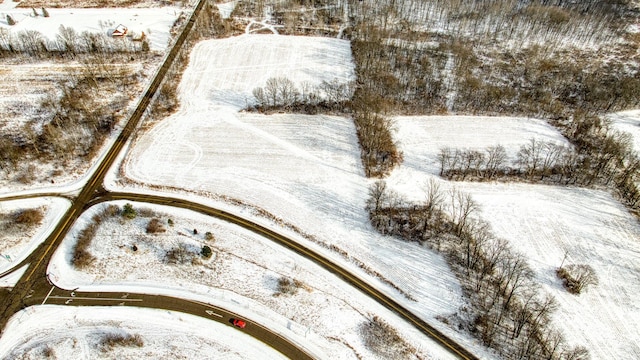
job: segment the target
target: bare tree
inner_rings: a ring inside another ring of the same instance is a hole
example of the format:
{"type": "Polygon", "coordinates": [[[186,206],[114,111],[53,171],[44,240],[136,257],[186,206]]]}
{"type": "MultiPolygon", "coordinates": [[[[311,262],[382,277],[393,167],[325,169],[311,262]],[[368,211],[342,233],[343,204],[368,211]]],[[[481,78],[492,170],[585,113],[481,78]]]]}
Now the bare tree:
{"type": "Polygon", "coordinates": [[[379,180],[372,184],[369,188],[369,196],[367,202],[367,208],[369,212],[376,212],[382,208],[385,203],[386,189],[387,191],[386,182],[383,180],[379,180]]]}
{"type": "Polygon", "coordinates": [[[7,29],[3,28],[0,28],[0,50],[3,50],[12,52],[15,50],[12,44],[12,36],[11,32],[7,29]]]}
{"type": "Polygon", "coordinates": [[[496,176],[499,171],[503,168],[507,159],[507,154],[505,149],[502,145],[487,147],[486,151],[487,157],[486,155],[485,169],[484,176],[489,180],[496,176]]]}
{"type": "Polygon", "coordinates": [[[527,145],[522,145],[518,153],[517,158],[517,163],[523,167],[523,171],[531,178],[534,176],[539,169],[543,160],[543,154],[544,144],[540,141],[532,137],[527,145]]]}
{"type": "Polygon", "coordinates": [[[64,25],[60,25],[56,38],[57,45],[59,50],[68,52],[72,54],[77,54],[77,46],[79,38],[77,33],[73,27],[65,27],[64,25]]]}
{"type": "Polygon", "coordinates": [[[464,232],[468,230],[467,228],[471,215],[475,213],[478,209],[477,205],[470,194],[464,193],[455,188],[450,191],[451,204],[450,209],[450,216],[453,222],[456,236],[461,236],[464,232]]]}
{"type": "Polygon", "coordinates": [[[278,78],[278,97],[282,105],[287,106],[291,106],[298,100],[299,92],[296,87],[294,83],[290,79],[283,77],[278,78]]]}
{"type": "Polygon", "coordinates": [[[43,36],[40,32],[33,30],[26,30],[20,31],[17,35],[18,40],[21,45],[21,50],[27,53],[32,54],[36,54],[42,51],[47,51],[45,46],[44,50],[42,45],[44,40],[43,36]]]}
{"type": "Polygon", "coordinates": [[[542,180],[547,176],[551,175],[551,170],[557,166],[558,160],[564,149],[564,147],[560,145],[552,143],[546,143],[543,145],[544,151],[544,156],[542,161],[540,165],[540,180],[542,180]]]}
{"type": "Polygon", "coordinates": [[[440,171],[439,175],[442,176],[451,170],[451,162],[453,155],[453,151],[452,149],[448,147],[443,147],[445,148],[441,148],[437,156],[437,159],[440,164],[440,171]]]}
{"type": "Polygon", "coordinates": [[[590,265],[582,264],[573,264],[558,268],[557,272],[558,276],[563,280],[564,284],[568,291],[575,294],[579,294],[589,286],[598,284],[599,280],[595,271],[590,265]]]}
{"type": "Polygon", "coordinates": [[[425,228],[435,212],[441,211],[443,203],[445,199],[444,193],[442,191],[439,182],[432,178],[425,184],[425,193],[426,197],[424,206],[426,214],[425,224],[425,228]]]}
{"type": "Polygon", "coordinates": [[[263,107],[267,106],[268,102],[268,99],[265,93],[265,92],[264,88],[260,87],[256,87],[258,88],[254,88],[252,92],[254,97],[257,101],[259,106],[263,107]]]}

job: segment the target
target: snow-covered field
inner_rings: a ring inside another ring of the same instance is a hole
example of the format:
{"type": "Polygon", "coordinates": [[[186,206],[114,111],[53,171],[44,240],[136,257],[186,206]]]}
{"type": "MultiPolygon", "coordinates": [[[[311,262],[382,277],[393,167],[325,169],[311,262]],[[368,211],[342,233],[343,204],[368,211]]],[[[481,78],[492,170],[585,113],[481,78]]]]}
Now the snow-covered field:
{"type": "MultiPolygon", "coordinates": [[[[476,341],[437,322],[434,317],[456,312],[463,303],[460,288],[441,256],[423,247],[379,235],[370,226],[364,207],[371,180],[364,177],[353,121],[337,116],[265,115],[237,112],[254,101],[250,92],[271,77],[285,76],[296,82],[353,81],[353,65],[348,42],[334,39],[264,35],[246,35],[234,38],[205,41],[196,46],[179,88],[181,107],[177,113],[159,123],[136,139],[122,166],[126,176],[136,182],[228,196],[263,209],[315,236],[319,242],[336,246],[376,270],[417,300],[412,302],[379,282],[383,290],[480,356],[491,358],[476,341]]],[[[331,357],[347,358],[352,351],[326,338],[334,335],[367,354],[355,329],[368,313],[381,314],[419,349],[438,357],[445,357],[425,338],[368,299],[352,294],[353,290],[309,262],[243,230],[190,213],[163,209],[181,227],[183,235],[168,238],[137,233],[132,223],[105,225],[92,250],[98,257],[97,266],[87,273],[74,272],[67,265],[71,236],[59,250],[50,269],[55,281],[72,289],[127,288],[201,299],[237,307],[238,312],[298,339],[312,335],[313,345],[331,357]],[[194,228],[215,233],[215,258],[198,266],[171,266],[163,263],[161,255],[165,249],[183,241],[195,246],[204,241],[190,232],[194,228]],[[313,289],[290,297],[273,297],[275,280],[280,274],[299,278],[313,289]],[[326,319],[344,318],[344,323],[326,325],[326,319]],[[129,250],[133,240],[140,249],[134,253],[129,250]],[[166,278],[174,279],[175,285],[166,286],[166,278]]],[[[594,359],[635,359],[640,357],[640,300],[640,247],[637,242],[640,225],[610,195],[601,191],[521,184],[499,184],[457,183],[456,187],[471,194],[481,207],[481,217],[490,222],[496,234],[509,240],[515,249],[525,254],[544,288],[558,299],[560,307],[553,319],[572,345],[586,345],[594,359]],[[567,252],[567,262],[593,265],[601,283],[578,296],[567,294],[553,272],[567,252]]],[[[387,178],[388,184],[414,202],[424,199],[423,184],[437,173],[436,155],[441,147],[482,149],[494,145],[503,145],[511,156],[530,139],[566,143],[560,134],[544,122],[530,118],[454,117],[398,117],[396,136],[406,161],[387,178]]],[[[146,329],[166,337],[163,320],[134,328],[146,338],[146,329]]],[[[88,331],[80,329],[77,335],[84,350],[96,340],[88,331]]],[[[73,341],[43,332],[61,344],[59,352],[70,351],[73,341]]],[[[72,318],[85,316],[76,311],[57,328],[75,327],[72,318]]],[[[0,339],[0,350],[12,348],[21,341],[0,339]]],[[[60,308],[47,307],[31,310],[46,317],[60,308]]],[[[12,320],[16,327],[30,315],[22,311],[12,320]]],[[[37,338],[24,347],[42,349],[44,340],[37,338]]],[[[109,187],[124,187],[129,183],[114,181],[109,187]]],[[[234,339],[211,347],[233,346],[234,339]]],[[[204,320],[183,321],[188,328],[204,320]]],[[[127,315],[107,313],[103,316],[109,319],[127,315]]],[[[89,326],[111,326],[107,320],[89,326]]],[[[38,329],[35,321],[25,329],[38,329]]],[[[333,254],[339,261],[349,261],[333,254]]]]}
{"type": "Polygon", "coordinates": [[[640,153],[640,110],[630,110],[632,111],[627,111],[610,114],[607,117],[611,122],[613,129],[630,134],[632,138],[632,143],[635,151],[640,153]]]}
{"type": "MultiPolygon", "coordinates": [[[[430,322],[438,315],[453,313],[462,303],[461,294],[455,278],[439,255],[417,245],[383,237],[371,228],[364,208],[370,180],[365,178],[359,159],[360,153],[353,123],[350,119],[332,116],[264,115],[237,112],[251,101],[251,91],[272,76],[285,75],[295,82],[308,81],[316,84],[323,80],[352,81],[353,67],[347,42],[336,39],[263,35],[244,35],[236,38],[205,41],[195,47],[179,88],[180,110],[138,138],[123,165],[126,175],[136,181],[159,186],[170,186],[228,196],[262,208],[313,235],[321,242],[339,247],[355,258],[369,265],[419,301],[413,302],[402,298],[398,299],[430,322]]],[[[456,337],[460,336],[443,325],[443,330],[456,337]]],[[[464,345],[477,348],[467,337],[464,345]]]]}
{"type": "Polygon", "coordinates": [[[41,359],[45,358],[66,359],[220,359],[285,359],[282,355],[263,343],[255,341],[250,337],[238,331],[230,331],[227,326],[195,316],[167,311],[140,308],[116,307],[72,307],[45,305],[24,309],[14,316],[7,326],[0,341],[0,354],[6,359],[41,359]],[[139,335],[143,343],[142,347],[116,346],[110,349],[102,346],[102,342],[109,334],[139,335]]]}
{"type": "Polygon", "coordinates": [[[90,219],[107,205],[101,205],[88,211],[56,252],[48,271],[55,284],[66,288],[90,291],[103,291],[107,289],[128,289],[177,296],[188,297],[226,307],[254,322],[275,330],[305,347],[320,358],[353,359],[355,352],[369,358],[376,358],[366,349],[359,327],[373,314],[380,315],[402,334],[424,357],[449,358],[439,347],[372,300],[366,297],[317,265],[243,228],[188,211],[174,210],[170,208],[133,203],[140,214],[143,208],[151,209],[154,215],[126,221],[118,215],[104,221],[89,250],[97,259],[87,270],[77,271],[69,266],[76,235],[90,219]],[[167,251],[182,246],[194,250],[196,263],[168,264],[165,260],[167,251]],[[277,281],[282,277],[301,281],[304,285],[294,294],[277,295],[277,281]],[[151,218],[160,218],[167,232],[148,234],[144,230],[151,218]],[[213,249],[213,256],[209,260],[202,259],[198,253],[205,243],[213,249]],[[206,240],[206,232],[210,232],[216,240],[206,240]],[[168,225],[168,219],[172,220],[173,226],[168,225]],[[138,248],[132,252],[133,244],[138,248]]]}
{"type": "Polygon", "coordinates": [[[102,8],[80,9],[68,8],[62,9],[48,8],[49,17],[42,16],[41,9],[37,9],[39,16],[35,17],[31,8],[0,9],[0,27],[8,30],[14,34],[27,30],[40,32],[43,36],[51,41],[55,42],[60,26],[71,27],[79,34],[85,31],[93,33],[98,33],[108,35],[120,24],[124,25],[131,31],[139,34],[143,32],[146,34],[151,50],[162,51],[168,47],[170,35],[169,31],[182,10],[174,7],[166,7],[162,8],[102,8]],[[8,14],[16,21],[16,25],[10,26],[5,19],[8,14]]]}
{"type": "MultiPolygon", "coordinates": [[[[514,161],[517,153],[521,146],[529,142],[531,138],[544,142],[568,145],[567,140],[551,126],[542,120],[526,118],[475,116],[405,116],[393,118],[396,123],[396,139],[400,148],[409,152],[405,158],[403,165],[400,169],[402,178],[415,178],[410,174],[404,174],[405,171],[427,172],[434,175],[438,175],[440,170],[437,158],[438,154],[442,148],[478,150],[482,151],[491,146],[501,145],[505,148],[510,161],[514,161]]],[[[399,176],[397,171],[391,176],[399,176]]]]}
{"type": "Polygon", "coordinates": [[[39,226],[24,234],[18,234],[1,229],[4,233],[0,235],[0,273],[3,273],[19,263],[33,251],[38,245],[44,241],[57,222],[59,221],[70,204],[68,200],[60,198],[38,198],[34,199],[18,200],[0,202],[0,213],[4,215],[10,214],[18,210],[27,209],[43,208],[44,217],[42,222],[39,226]]]}
{"type": "MultiPolygon", "coordinates": [[[[497,236],[507,239],[515,250],[527,255],[531,267],[545,290],[555,296],[560,305],[554,316],[555,325],[561,330],[570,344],[587,346],[593,359],[637,359],[640,355],[640,300],[636,297],[640,290],[640,245],[637,241],[640,228],[636,219],[619,203],[606,192],[576,188],[521,184],[449,183],[442,181],[445,187],[454,186],[470,194],[480,207],[480,216],[489,222],[497,236]],[[587,264],[593,266],[601,283],[578,296],[568,294],[555,274],[555,269],[560,266],[566,252],[567,256],[565,264],[587,264]]],[[[425,180],[433,176],[437,146],[464,147],[485,146],[501,144],[511,153],[518,148],[517,143],[533,136],[560,141],[560,135],[539,121],[531,120],[528,125],[517,119],[495,118],[485,127],[473,126],[480,120],[452,117],[448,120],[457,124],[455,132],[443,125],[444,118],[417,117],[397,119],[397,135],[406,161],[389,176],[388,184],[413,201],[421,201],[424,197],[423,185],[425,180]],[[512,121],[521,130],[514,132],[512,121]]]]}

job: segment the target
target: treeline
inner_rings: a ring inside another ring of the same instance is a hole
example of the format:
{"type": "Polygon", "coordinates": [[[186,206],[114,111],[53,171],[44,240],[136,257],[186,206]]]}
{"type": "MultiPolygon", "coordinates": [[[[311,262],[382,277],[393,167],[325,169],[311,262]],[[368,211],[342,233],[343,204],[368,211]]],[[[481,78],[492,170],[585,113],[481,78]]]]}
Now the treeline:
{"type": "Polygon", "coordinates": [[[124,38],[114,38],[105,34],[85,31],[78,33],[75,29],[61,25],[58,30],[55,40],[50,40],[41,33],[35,30],[25,30],[13,33],[7,29],[0,28],[0,56],[5,56],[22,53],[32,56],[71,55],[90,53],[106,53],[110,54],[119,53],[127,53],[149,51],[149,46],[148,39],[143,37],[138,40],[132,40],[124,38]]]}
{"type": "Polygon", "coordinates": [[[640,157],[634,148],[630,135],[612,130],[598,117],[585,115],[580,119],[574,119],[575,125],[569,133],[574,145],[565,146],[533,139],[520,147],[515,159],[509,159],[503,146],[490,146],[483,150],[467,150],[442,148],[436,157],[441,169],[439,175],[449,180],[460,181],[517,180],[589,187],[594,186],[612,187],[624,203],[634,212],[640,213],[640,191],[638,187],[640,168],[640,157]]]}
{"type": "Polygon", "coordinates": [[[437,158],[440,165],[440,176],[449,180],[460,181],[487,180],[511,178],[522,178],[531,181],[543,181],[566,184],[577,182],[577,176],[579,172],[579,157],[572,148],[552,142],[543,142],[532,137],[528,143],[521,146],[515,161],[509,161],[505,148],[499,145],[488,147],[482,151],[478,150],[465,150],[446,148],[441,148],[437,158]]]}
{"type": "Polygon", "coordinates": [[[267,80],[263,87],[258,87],[253,89],[253,95],[258,104],[249,108],[264,113],[283,111],[290,112],[297,112],[311,114],[333,112],[346,112],[350,107],[348,103],[353,93],[353,84],[341,82],[337,79],[330,81],[324,81],[318,85],[313,85],[307,82],[301,83],[299,87],[292,81],[285,77],[274,77],[267,80]]]}
{"type": "Polygon", "coordinates": [[[551,326],[551,317],[558,304],[549,294],[544,294],[534,278],[534,273],[527,264],[525,256],[514,251],[505,240],[496,237],[486,222],[476,219],[477,205],[469,195],[455,189],[448,192],[442,191],[437,182],[432,181],[427,185],[425,202],[418,205],[407,205],[396,193],[386,188],[385,181],[378,181],[370,187],[367,207],[372,225],[381,233],[428,245],[443,254],[450,267],[458,278],[470,305],[465,311],[470,316],[467,320],[456,317],[442,318],[446,322],[458,322],[458,326],[466,330],[507,359],[580,359],[589,356],[585,347],[570,347],[565,341],[561,333],[551,326]]]}

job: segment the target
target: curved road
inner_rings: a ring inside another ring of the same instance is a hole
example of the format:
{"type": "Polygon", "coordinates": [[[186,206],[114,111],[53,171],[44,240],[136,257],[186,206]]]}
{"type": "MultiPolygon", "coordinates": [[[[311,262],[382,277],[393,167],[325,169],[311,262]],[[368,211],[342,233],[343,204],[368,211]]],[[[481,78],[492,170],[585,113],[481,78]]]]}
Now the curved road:
{"type": "MultiPolygon", "coordinates": [[[[54,251],[60,244],[79,216],[89,207],[104,201],[117,200],[125,200],[151,203],[188,209],[219,218],[246,228],[262,235],[303,256],[309,258],[340,277],[408,321],[425,334],[444,346],[453,354],[463,359],[476,359],[475,356],[364,280],[330,261],[323,256],[272,230],[230,213],[200,204],[176,198],[128,193],[109,193],[104,190],[102,183],[106,174],[138,125],[142,116],[187,37],[206,1],[199,0],[188,22],[164,60],[153,80],[142,97],[131,117],[113,145],[72,204],[63,218],[50,235],[29,257],[12,269],[18,269],[24,264],[29,264],[27,269],[12,291],[4,297],[4,305],[0,314],[0,326],[3,330],[9,318],[24,307],[44,303],[74,305],[111,305],[148,307],[172,310],[203,316],[223,322],[237,315],[207,304],[165,296],[140,294],[110,293],[83,293],[60,289],[50,284],[46,277],[47,266],[54,251]]],[[[281,336],[258,324],[248,323],[245,332],[268,344],[290,358],[299,359],[311,359],[311,356],[281,336]]]]}

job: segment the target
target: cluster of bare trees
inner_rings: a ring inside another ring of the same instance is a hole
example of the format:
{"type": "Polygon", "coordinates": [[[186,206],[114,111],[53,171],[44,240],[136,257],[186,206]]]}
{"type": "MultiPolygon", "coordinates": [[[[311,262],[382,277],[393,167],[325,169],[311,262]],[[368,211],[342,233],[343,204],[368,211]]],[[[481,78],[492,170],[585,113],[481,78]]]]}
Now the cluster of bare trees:
{"type": "Polygon", "coordinates": [[[377,181],[370,189],[367,207],[372,223],[380,232],[423,243],[443,252],[450,266],[459,279],[472,307],[472,320],[464,324],[469,331],[506,358],[521,359],[573,359],[585,357],[587,353],[583,347],[570,348],[566,345],[562,335],[550,325],[551,314],[557,306],[555,300],[550,296],[542,293],[524,256],[512,250],[506,241],[493,235],[488,224],[476,218],[477,205],[469,195],[455,189],[448,192],[443,192],[434,180],[426,184],[426,197],[424,203],[419,205],[406,205],[398,195],[386,188],[384,181],[377,181]]]}
{"type": "Polygon", "coordinates": [[[91,158],[112,130],[114,125],[124,115],[119,111],[127,106],[131,92],[135,89],[129,89],[127,85],[135,83],[137,75],[133,73],[127,67],[113,68],[104,63],[102,58],[85,57],[80,67],[70,71],[66,81],[60,82],[57,91],[46,96],[37,107],[39,115],[23,125],[19,131],[7,132],[0,135],[0,169],[9,174],[22,171],[31,175],[18,177],[19,181],[27,183],[35,179],[31,173],[36,170],[29,161],[49,161],[56,167],[62,168],[69,160],[80,158],[91,158]]]}
{"type": "Polygon", "coordinates": [[[282,110],[292,112],[303,112],[309,114],[314,114],[320,111],[341,111],[346,107],[345,104],[351,97],[353,93],[353,84],[342,82],[337,79],[330,81],[323,81],[320,85],[316,86],[304,81],[299,87],[292,81],[285,77],[274,77],[267,80],[265,86],[259,87],[253,89],[253,94],[257,102],[256,110],[263,112],[268,112],[282,110]]]}
{"type": "Polygon", "coordinates": [[[24,30],[16,33],[12,32],[7,29],[0,29],[0,53],[5,55],[10,54],[23,53],[32,56],[42,56],[54,54],[65,54],[73,56],[77,54],[90,53],[128,53],[145,51],[149,51],[149,44],[147,39],[141,39],[138,41],[131,41],[126,38],[114,38],[106,34],[84,31],[79,33],[72,28],[61,25],[56,36],[56,40],[50,40],[41,33],[35,30],[24,30]]]}
{"type": "Polygon", "coordinates": [[[490,180],[498,178],[513,177],[525,178],[531,181],[548,181],[567,184],[576,182],[576,177],[578,172],[579,158],[576,152],[572,148],[552,142],[545,142],[532,138],[528,143],[521,146],[514,164],[510,163],[505,148],[500,145],[487,147],[484,151],[452,149],[447,147],[441,149],[437,157],[440,167],[440,175],[450,180],[490,180]]]}
{"type": "Polygon", "coordinates": [[[369,19],[374,26],[391,31],[420,29],[425,23],[456,37],[473,39],[484,44],[501,43],[511,48],[522,48],[534,43],[545,44],[555,47],[571,43],[594,46],[602,46],[614,38],[621,25],[615,24],[613,20],[627,15],[632,16],[632,9],[628,1],[607,2],[597,1],[578,2],[572,1],[551,1],[538,0],[522,2],[517,0],[497,1],[467,1],[463,0],[409,1],[381,0],[374,3],[360,2],[350,2],[350,10],[357,16],[369,19]]]}
{"type": "Polygon", "coordinates": [[[366,177],[381,177],[387,175],[396,166],[402,162],[403,155],[398,148],[392,134],[393,124],[393,120],[383,114],[384,109],[381,107],[382,103],[379,98],[369,92],[365,88],[359,87],[356,91],[352,100],[353,117],[361,151],[361,158],[365,171],[366,177]]]}

